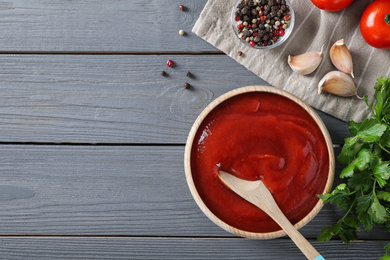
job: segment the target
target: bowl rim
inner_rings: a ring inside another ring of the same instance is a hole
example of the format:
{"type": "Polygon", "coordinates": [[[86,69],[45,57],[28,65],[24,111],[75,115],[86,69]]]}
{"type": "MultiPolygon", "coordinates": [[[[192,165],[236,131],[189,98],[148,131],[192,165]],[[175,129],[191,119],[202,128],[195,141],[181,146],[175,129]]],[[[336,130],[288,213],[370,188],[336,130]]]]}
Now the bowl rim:
{"type": "MultiPolygon", "coordinates": [[[[276,94],[288,98],[302,107],[314,120],[320,129],[324,137],[328,151],[329,159],[329,168],[327,180],[324,189],[323,194],[328,193],[332,187],[335,173],[335,160],[333,147],[333,143],[327,128],[322,120],[313,108],[297,97],[290,93],[270,86],[257,85],[253,86],[248,86],[234,89],[220,96],[210,103],[200,114],[195,121],[189,133],[185,147],[184,164],[186,180],[192,195],[197,205],[208,218],[218,226],[227,231],[238,236],[253,239],[272,239],[287,235],[283,230],[274,231],[274,232],[261,233],[245,231],[232,226],[219,219],[206,205],[201,198],[196,188],[192,177],[191,166],[191,155],[192,145],[198,128],[209,113],[222,102],[235,96],[246,93],[255,92],[263,92],[276,94]]],[[[302,219],[294,225],[298,230],[308,223],[317,215],[324,205],[323,201],[320,198],[319,200],[310,212],[302,219]]]]}
{"type": "Polygon", "coordinates": [[[264,50],[271,49],[275,48],[281,45],[288,40],[288,39],[293,32],[294,27],[295,23],[295,13],[290,1],[286,0],[287,5],[290,7],[290,13],[291,17],[290,22],[288,29],[286,29],[286,33],[281,40],[279,40],[273,44],[272,45],[262,46],[258,46],[256,45],[253,47],[247,42],[239,36],[235,19],[234,20],[236,10],[238,5],[242,0],[237,0],[232,10],[230,19],[231,21],[232,28],[236,37],[243,43],[249,47],[260,50],[264,50]]]}

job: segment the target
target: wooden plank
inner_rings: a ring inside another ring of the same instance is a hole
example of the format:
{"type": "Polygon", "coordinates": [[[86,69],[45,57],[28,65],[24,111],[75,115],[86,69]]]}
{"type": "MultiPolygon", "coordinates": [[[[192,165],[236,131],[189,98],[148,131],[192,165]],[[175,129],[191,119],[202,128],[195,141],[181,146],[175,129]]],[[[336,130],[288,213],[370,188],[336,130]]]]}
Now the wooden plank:
{"type": "MultiPolygon", "coordinates": [[[[0,235],[89,235],[154,236],[217,237],[234,237],[211,222],[200,210],[190,194],[185,178],[183,164],[184,146],[109,146],[35,145],[0,145],[0,200],[2,207],[0,214],[0,235]]],[[[317,217],[300,231],[308,238],[316,238],[322,228],[335,223],[342,215],[333,205],[326,205],[317,217]]],[[[390,238],[388,234],[378,228],[369,234],[363,233],[360,238],[390,238]]]]}
{"type": "MultiPolygon", "coordinates": [[[[135,238],[119,237],[111,238],[103,237],[99,238],[87,237],[1,237],[0,242],[0,252],[3,259],[149,259],[200,259],[261,259],[266,260],[287,259],[300,260],[305,258],[289,239],[266,240],[230,239],[216,238],[212,239],[192,238],[135,238]]],[[[345,245],[337,241],[331,241],[326,243],[310,241],[326,259],[366,260],[377,259],[383,256],[385,252],[384,247],[387,241],[360,241],[349,245],[345,245]]]]}
{"type": "MultiPolygon", "coordinates": [[[[194,55],[169,56],[165,55],[136,56],[120,55],[3,55],[0,65],[1,76],[0,85],[0,142],[60,142],[95,143],[185,143],[189,131],[197,116],[214,99],[222,94],[239,87],[250,85],[263,85],[267,83],[226,56],[194,55]],[[172,59],[176,66],[170,69],[165,64],[168,59],[172,59]],[[193,87],[189,90],[183,89],[184,82],[189,82],[193,87]],[[165,78],[159,74],[163,69],[169,74],[165,78]],[[190,78],[186,77],[186,71],[191,71],[194,76],[190,78]]],[[[343,122],[321,112],[320,114],[330,131],[334,143],[341,143],[348,134],[347,125],[343,122]]]]}
{"type": "Polygon", "coordinates": [[[136,0],[129,1],[121,0],[92,0],[87,2],[78,0],[72,2],[57,0],[50,1],[38,0],[33,2],[25,0],[17,1],[1,1],[0,6],[0,29],[2,33],[0,40],[0,52],[12,52],[16,51],[27,52],[138,52],[184,51],[188,52],[217,51],[217,49],[192,33],[191,30],[204,6],[207,0],[188,0],[180,2],[167,0],[152,1],[136,0]],[[188,7],[184,13],[178,9],[181,3],[188,7]],[[184,37],[178,34],[181,28],[187,33],[184,37]]]}

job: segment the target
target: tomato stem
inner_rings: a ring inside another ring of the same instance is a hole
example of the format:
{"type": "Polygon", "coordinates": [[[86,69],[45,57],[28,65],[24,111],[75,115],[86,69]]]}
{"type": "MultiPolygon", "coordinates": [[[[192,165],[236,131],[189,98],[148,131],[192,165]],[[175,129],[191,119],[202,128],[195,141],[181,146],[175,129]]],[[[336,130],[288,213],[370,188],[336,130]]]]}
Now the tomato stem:
{"type": "Polygon", "coordinates": [[[388,14],[386,14],[385,19],[384,19],[386,23],[390,26],[390,13],[388,14]]]}

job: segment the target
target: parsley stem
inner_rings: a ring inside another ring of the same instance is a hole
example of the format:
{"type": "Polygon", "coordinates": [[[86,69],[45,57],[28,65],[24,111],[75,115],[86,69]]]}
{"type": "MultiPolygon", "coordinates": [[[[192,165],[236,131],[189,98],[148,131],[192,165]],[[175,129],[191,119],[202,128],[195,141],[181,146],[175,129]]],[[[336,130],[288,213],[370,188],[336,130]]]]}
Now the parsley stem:
{"type": "Polygon", "coordinates": [[[389,154],[390,154],[390,151],[384,147],[379,143],[377,143],[380,148],[389,154]]]}
{"type": "Polygon", "coordinates": [[[358,194],[356,194],[356,195],[353,202],[351,204],[349,208],[345,214],[340,220],[342,222],[349,214],[355,204],[356,200],[357,200],[358,194]]]}

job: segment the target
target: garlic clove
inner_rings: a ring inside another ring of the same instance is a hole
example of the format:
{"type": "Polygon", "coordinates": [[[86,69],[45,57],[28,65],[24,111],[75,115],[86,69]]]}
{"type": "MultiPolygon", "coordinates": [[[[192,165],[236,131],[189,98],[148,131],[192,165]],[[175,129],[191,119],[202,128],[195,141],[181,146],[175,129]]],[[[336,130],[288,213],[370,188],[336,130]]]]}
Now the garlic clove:
{"type": "Polygon", "coordinates": [[[330,57],[332,62],[337,69],[348,74],[351,74],[352,78],[354,78],[352,57],[350,52],[344,42],[344,39],[342,39],[338,41],[331,47],[330,52],[330,57]]]}
{"type": "Polygon", "coordinates": [[[321,62],[322,58],[322,47],[320,52],[316,51],[312,51],[302,54],[295,56],[288,56],[288,63],[292,70],[297,73],[299,74],[306,75],[311,73],[315,70],[317,69],[321,62]]]}
{"type": "Polygon", "coordinates": [[[331,71],[324,76],[319,83],[318,88],[318,93],[320,94],[323,92],[325,92],[343,97],[346,97],[357,96],[357,92],[356,87],[353,81],[346,73],[339,71],[331,71]]]}

